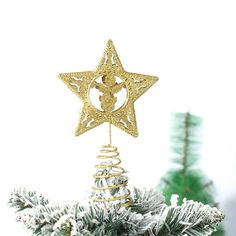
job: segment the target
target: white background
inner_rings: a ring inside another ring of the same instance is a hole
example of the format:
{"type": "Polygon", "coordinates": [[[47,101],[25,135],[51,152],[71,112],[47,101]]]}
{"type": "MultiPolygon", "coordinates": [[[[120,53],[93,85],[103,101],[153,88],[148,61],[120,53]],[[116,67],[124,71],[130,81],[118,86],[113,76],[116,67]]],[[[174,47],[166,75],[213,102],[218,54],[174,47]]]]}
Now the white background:
{"type": "Polygon", "coordinates": [[[226,225],[230,236],[235,236],[236,198],[236,114],[235,110],[236,92],[236,7],[234,1],[181,0],[168,1],[128,0],[124,1],[98,0],[91,1],[9,0],[0,2],[0,104],[1,113],[0,133],[1,137],[0,210],[1,234],[6,235],[31,235],[19,224],[15,223],[14,214],[6,205],[11,191],[15,188],[24,186],[43,194],[53,202],[71,202],[84,198],[92,183],[93,166],[100,147],[107,142],[107,126],[103,125],[77,138],[73,136],[79,115],[80,101],[57,77],[58,73],[76,71],[91,70],[96,67],[107,40],[112,38],[124,67],[128,71],[160,76],[160,80],[136,102],[135,106],[140,136],[136,139],[115,128],[113,129],[114,143],[119,147],[124,167],[129,170],[130,184],[142,187],[156,186],[160,178],[168,168],[170,154],[169,147],[170,113],[176,111],[186,111],[189,107],[192,112],[204,118],[204,135],[201,166],[209,178],[213,179],[218,193],[216,197],[227,214],[226,225]]]}

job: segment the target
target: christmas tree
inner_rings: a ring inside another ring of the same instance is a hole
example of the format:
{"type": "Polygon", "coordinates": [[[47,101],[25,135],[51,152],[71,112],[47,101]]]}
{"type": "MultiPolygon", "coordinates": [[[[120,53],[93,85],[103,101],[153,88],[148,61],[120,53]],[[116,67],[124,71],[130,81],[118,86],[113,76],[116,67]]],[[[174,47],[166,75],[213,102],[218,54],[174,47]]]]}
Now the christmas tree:
{"type": "MultiPolygon", "coordinates": [[[[171,149],[174,155],[172,160],[175,165],[171,170],[167,172],[166,176],[162,178],[159,186],[159,190],[162,191],[165,196],[168,204],[169,203],[172,195],[178,193],[179,199],[181,201],[186,198],[201,202],[205,204],[209,204],[212,206],[217,206],[214,197],[214,191],[213,182],[208,180],[207,179],[199,168],[196,167],[201,155],[200,153],[201,139],[202,119],[188,112],[186,113],[173,113],[173,124],[171,140],[171,149]]],[[[222,227],[221,227],[212,235],[224,235],[222,227]]]]}
{"type": "Polygon", "coordinates": [[[137,188],[130,190],[128,186],[128,180],[124,168],[120,167],[121,162],[118,150],[112,143],[111,125],[114,125],[132,136],[137,137],[138,133],[134,108],[134,102],[152,86],[159,79],[156,77],[126,72],[123,68],[113,44],[110,39],[99,64],[95,71],[64,73],[59,76],[65,83],[81,100],[83,104],[80,119],[75,135],[80,135],[105,122],[109,123],[109,143],[103,146],[100,153],[97,157],[99,162],[96,166],[97,170],[94,176],[94,186],[87,204],[83,206],[79,203],[64,206],[50,205],[48,200],[35,192],[24,189],[15,190],[12,194],[9,202],[11,206],[17,209],[17,219],[29,228],[33,235],[42,236],[136,236],[191,236],[206,236],[211,234],[219,222],[225,217],[221,211],[214,207],[190,200],[181,202],[178,206],[176,196],[172,197],[171,205],[166,204],[162,195],[153,190],[141,190],[137,188]],[[118,93],[124,90],[127,98],[117,107],[118,93]],[[92,92],[96,90],[100,93],[97,96],[98,104],[93,103],[92,92]]]}

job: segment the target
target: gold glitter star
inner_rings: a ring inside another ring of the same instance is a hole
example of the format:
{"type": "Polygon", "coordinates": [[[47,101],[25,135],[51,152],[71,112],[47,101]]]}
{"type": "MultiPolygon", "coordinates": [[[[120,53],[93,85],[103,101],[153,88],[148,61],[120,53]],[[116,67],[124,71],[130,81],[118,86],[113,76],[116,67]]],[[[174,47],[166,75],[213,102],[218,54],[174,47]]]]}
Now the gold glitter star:
{"type": "Polygon", "coordinates": [[[66,84],[81,100],[83,104],[78,126],[76,130],[76,136],[80,135],[89,130],[105,122],[112,124],[135,137],[137,137],[138,133],[134,107],[134,102],[154,84],[158,79],[158,77],[127,72],[124,70],[114,46],[112,41],[109,40],[105,49],[103,55],[97,68],[95,71],[64,73],[60,74],[59,76],[66,84]],[[122,99],[123,103],[120,103],[122,99]]]}

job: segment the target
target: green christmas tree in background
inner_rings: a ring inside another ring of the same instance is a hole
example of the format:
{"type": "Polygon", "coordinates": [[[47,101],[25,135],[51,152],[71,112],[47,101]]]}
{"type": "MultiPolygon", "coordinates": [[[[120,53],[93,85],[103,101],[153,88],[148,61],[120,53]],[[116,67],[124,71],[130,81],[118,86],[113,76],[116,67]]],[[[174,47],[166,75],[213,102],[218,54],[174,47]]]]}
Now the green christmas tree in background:
{"type": "MultiPolygon", "coordinates": [[[[171,138],[171,150],[175,156],[172,159],[172,161],[175,165],[172,169],[168,171],[162,179],[158,187],[158,190],[161,190],[166,198],[167,203],[170,203],[171,196],[178,193],[180,202],[182,202],[185,198],[190,199],[214,206],[218,205],[215,201],[214,197],[215,193],[213,182],[208,180],[204,175],[202,171],[196,166],[201,156],[200,151],[201,143],[200,141],[201,137],[202,119],[188,112],[186,113],[173,113],[173,124],[171,138]]],[[[211,235],[217,236],[224,235],[224,231],[222,225],[216,232],[211,235]]]]}

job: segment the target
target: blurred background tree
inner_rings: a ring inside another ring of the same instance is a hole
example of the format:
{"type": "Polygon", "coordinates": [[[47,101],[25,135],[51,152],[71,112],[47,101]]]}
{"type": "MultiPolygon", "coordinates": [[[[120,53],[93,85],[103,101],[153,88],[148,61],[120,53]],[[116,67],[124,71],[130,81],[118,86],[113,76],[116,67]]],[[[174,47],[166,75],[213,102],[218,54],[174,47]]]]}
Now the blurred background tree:
{"type": "MultiPolygon", "coordinates": [[[[197,165],[199,160],[201,156],[200,150],[201,146],[201,141],[202,119],[199,117],[194,115],[189,112],[184,113],[173,113],[173,125],[171,135],[171,150],[174,155],[171,160],[172,160],[173,166],[165,175],[161,180],[158,186],[158,190],[163,192],[163,193],[166,198],[166,202],[170,205],[171,194],[179,194],[179,202],[182,202],[183,198],[190,199],[214,206],[218,205],[215,200],[215,190],[213,185],[213,181],[207,179],[206,177],[197,165]]],[[[215,236],[220,236],[224,235],[223,226],[219,226],[217,232],[211,234],[215,236]]]]}

